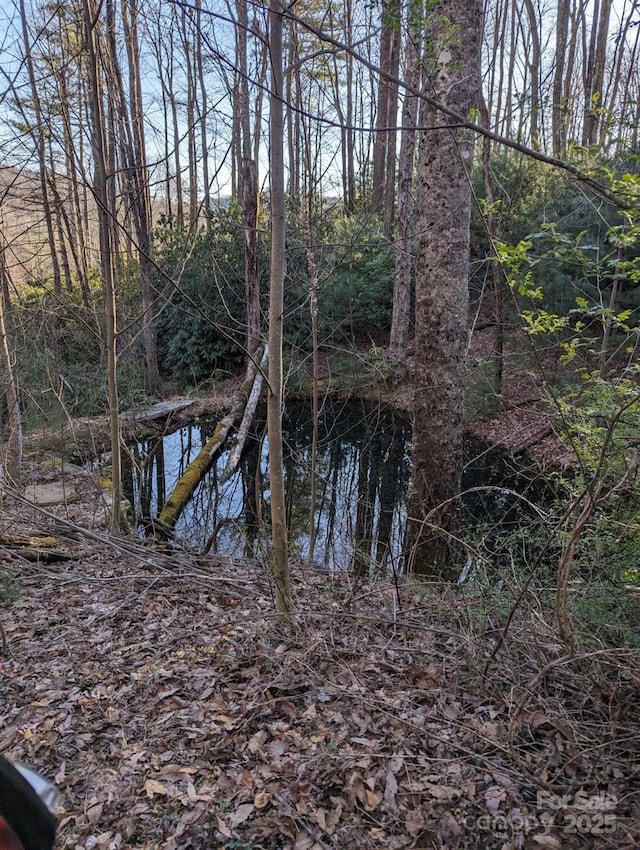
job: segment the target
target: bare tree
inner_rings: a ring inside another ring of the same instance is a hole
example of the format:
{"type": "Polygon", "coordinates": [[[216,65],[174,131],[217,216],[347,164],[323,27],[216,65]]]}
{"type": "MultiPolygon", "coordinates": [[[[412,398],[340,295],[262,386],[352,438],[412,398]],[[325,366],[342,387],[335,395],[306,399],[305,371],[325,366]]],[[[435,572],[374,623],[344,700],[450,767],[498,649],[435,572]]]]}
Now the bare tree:
{"type": "Polygon", "coordinates": [[[239,116],[239,128],[241,144],[240,173],[241,196],[244,232],[245,266],[245,294],[247,337],[246,348],[247,354],[251,359],[260,344],[260,299],[259,276],[258,213],[258,172],[257,163],[253,156],[249,96],[247,49],[248,15],[247,0],[236,0],[236,9],[238,17],[236,42],[238,69],[237,102],[234,106],[234,110],[239,116]]]}
{"type": "Polygon", "coordinates": [[[387,198],[386,187],[395,173],[395,131],[398,95],[397,86],[392,80],[397,78],[400,51],[399,26],[400,7],[396,0],[385,0],[382,5],[379,67],[381,72],[379,77],[376,122],[376,130],[373,149],[372,192],[372,208],[374,212],[382,211],[387,198]]]}
{"type": "Polygon", "coordinates": [[[564,86],[565,80],[564,75],[567,62],[567,49],[569,26],[569,0],[557,0],[556,35],[555,64],[553,82],[552,127],[553,152],[555,156],[563,156],[566,150],[567,116],[567,105],[564,86]]]}
{"type": "Polygon", "coordinates": [[[160,395],[160,377],[158,367],[157,334],[155,324],[156,301],[152,280],[153,271],[151,229],[151,204],[147,163],[141,74],[137,0],[122,0],[122,17],[129,69],[129,93],[127,115],[129,130],[127,137],[129,202],[136,234],[136,245],[140,276],[140,286],[142,306],[142,324],[145,355],[147,388],[152,395],[160,395]]]}
{"type": "Polygon", "coordinates": [[[7,407],[7,426],[8,434],[4,448],[3,467],[3,479],[10,488],[20,491],[22,484],[22,458],[23,436],[22,421],[17,386],[14,374],[12,352],[7,332],[5,315],[9,306],[8,294],[9,289],[5,250],[4,223],[0,217],[0,367],[2,375],[4,394],[7,407]]]}
{"type": "Polygon", "coordinates": [[[605,64],[612,0],[596,0],[589,47],[584,76],[584,115],[582,141],[584,145],[594,145],[598,137],[598,127],[603,106],[605,64]]]}
{"type": "Polygon", "coordinates": [[[93,191],[98,210],[100,254],[100,265],[104,297],[106,325],[107,383],[112,464],[111,495],[112,499],[110,531],[115,537],[121,532],[121,499],[122,495],[121,472],[121,455],[117,371],[116,281],[114,265],[112,210],[107,183],[108,179],[105,131],[106,123],[104,112],[104,90],[100,70],[98,31],[99,14],[93,0],[83,0],[83,6],[88,70],[91,123],[91,133],[94,163],[94,180],[93,191]]]}
{"type": "Polygon", "coordinates": [[[53,216],[49,199],[49,188],[47,176],[46,135],[45,119],[42,107],[32,53],[32,48],[28,25],[27,11],[24,0],[20,0],[20,14],[24,47],[25,62],[28,74],[34,117],[34,124],[31,131],[36,144],[43,212],[45,219],[55,292],[61,295],[62,283],[54,229],[53,216]]]}
{"type": "Polygon", "coordinates": [[[270,0],[270,29],[269,38],[271,62],[270,125],[271,248],[270,296],[269,309],[269,381],[267,418],[269,435],[270,504],[271,508],[273,573],[276,587],[276,610],[282,619],[288,620],[291,608],[283,458],[282,423],[283,382],[282,361],[284,297],[284,283],[286,264],[285,241],[286,230],[285,217],[284,142],[283,97],[284,93],[283,64],[283,6],[281,0],[270,0]]]}
{"type": "Polygon", "coordinates": [[[395,274],[392,321],[390,334],[389,357],[395,365],[397,379],[401,379],[405,372],[410,323],[411,277],[412,270],[414,217],[413,188],[416,129],[419,97],[411,93],[419,88],[421,45],[421,8],[413,9],[413,4],[409,4],[406,23],[407,29],[404,73],[407,86],[403,102],[398,184],[398,203],[395,274]]]}

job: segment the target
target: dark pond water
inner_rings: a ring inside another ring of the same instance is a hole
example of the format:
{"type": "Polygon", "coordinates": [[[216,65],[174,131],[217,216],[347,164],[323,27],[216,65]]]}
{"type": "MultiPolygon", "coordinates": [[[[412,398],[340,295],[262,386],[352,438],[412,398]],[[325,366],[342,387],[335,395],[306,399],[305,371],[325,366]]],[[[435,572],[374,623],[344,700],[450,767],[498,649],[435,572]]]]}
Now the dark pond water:
{"type": "MultiPolygon", "coordinates": [[[[329,402],[323,405],[318,420],[318,443],[315,466],[312,471],[312,420],[309,406],[299,403],[288,403],[284,414],[285,472],[290,543],[293,554],[334,570],[357,566],[365,570],[402,569],[401,557],[406,521],[405,499],[410,472],[411,427],[407,419],[390,409],[356,401],[329,402]],[[311,505],[312,473],[316,483],[315,505],[311,505]]],[[[264,433],[264,422],[258,419],[252,438],[244,452],[238,470],[224,484],[220,480],[228,458],[228,450],[222,453],[205,477],[176,525],[176,535],[197,549],[235,556],[267,555],[269,499],[268,440],[264,433]]],[[[167,495],[213,432],[216,422],[189,426],[166,436],[134,444],[124,470],[125,490],[134,508],[141,529],[157,516],[167,495]]],[[[485,526],[505,530],[522,520],[528,509],[515,494],[515,490],[535,501],[540,497],[529,477],[476,446],[468,446],[464,488],[473,490],[464,499],[465,523],[468,533],[485,526]]]]}

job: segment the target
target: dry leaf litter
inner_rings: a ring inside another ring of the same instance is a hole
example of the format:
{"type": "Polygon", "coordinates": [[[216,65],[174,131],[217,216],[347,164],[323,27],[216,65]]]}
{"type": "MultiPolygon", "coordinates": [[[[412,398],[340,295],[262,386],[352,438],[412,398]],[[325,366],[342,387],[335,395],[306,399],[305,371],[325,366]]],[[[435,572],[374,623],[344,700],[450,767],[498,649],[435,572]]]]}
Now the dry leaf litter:
{"type": "Polygon", "coordinates": [[[640,843],[640,735],[637,718],[640,690],[640,657],[630,651],[592,647],[568,658],[531,597],[517,610],[504,642],[500,630],[506,619],[468,591],[382,581],[356,586],[349,576],[295,568],[295,624],[291,630],[276,621],[269,573],[262,564],[224,562],[85,535],[45,513],[38,532],[58,535],[58,559],[25,560],[22,549],[3,549],[2,573],[19,594],[0,614],[6,640],[0,667],[0,750],[53,778],[61,790],[59,847],[74,850],[129,848],[235,848],[315,850],[358,848],[636,848],[640,843]]]}

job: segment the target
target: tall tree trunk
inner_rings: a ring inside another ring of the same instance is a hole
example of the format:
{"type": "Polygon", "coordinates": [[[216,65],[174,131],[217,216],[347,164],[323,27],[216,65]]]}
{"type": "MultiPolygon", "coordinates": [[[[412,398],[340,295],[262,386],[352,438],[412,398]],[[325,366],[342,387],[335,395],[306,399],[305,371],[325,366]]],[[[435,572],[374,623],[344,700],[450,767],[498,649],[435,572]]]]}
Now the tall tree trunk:
{"type": "MultiPolygon", "coordinates": [[[[345,118],[346,124],[346,134],[345,138],[346,148],[345,197],[345,208],[348,213],[355,213],[356,196],[354,123],[354,99],[353,88],[354,84],[353,57],[350,52],[345,56],[346,110],[345,118]]],[[[345,34],[344,38],[346,46],[351,46],[353,39],[353,0],[345,0],[345,34]]]]}
{"type": "Polygon", "coordinates": [[[566,113],[568,105],[564,97],[564,77],[567,55],[567,51],[569,16],[569,0],[557,0],[555,63],[553,83],[552,128],[553,152],[554,156],[561,157],[565,154],[567,141],[566,137],[567,129],[566,113]]]}
{"type": "Polygon", "coordinates": [[[603,150],[613,142],[611,130],[614,123],[620,128],[617,134],[617,139],[613,144],[618,144],[622,134],[621,119],[621,113],[624,103],[620,104],[618,94],[623,81],[623,62],[628,57],[629,47],[629,32],[634,25],[637,29],[640,24],[635,18],[635,6],[631,6],[621,23],[619,30],[616,36],[616,43],[607,90],[604,100],[607,105],[608,119],[600,122],[598,145],[603,150]]]}
{"type": "Polygon", "coordinates": [[[300,111],[302,104],[301,98],[302,90],[300,79],[300,62],[297,24],[291,21],[287,61],[287,71],[285,75],[285,87],[287,103],[296,105],[296,110],[287,110],[288,167],[289,174],[288,189],[289,197],[293,203],[297,203],[301,193],[301,137],[300,130],[301,116],[300,111]]]}
{"type": "Polygon", "coordinates": [[[184,209],[180,144],[181,131],[179,122],[175,84],[175,58],[177,54],[175,33],[177,29],[176,10],[172,3],[170,10],[171,16],[168,29],[164,29],[162,15],[158,14],[157,29],[151,44],[157,68],[156,72],[161,85],[164,130],[163,137],[166,196],[166,210],[170,223],[180,231],[184,223],[184,209]],[[175,205],[173,197],[173,184],[175,180],[175,205]]]}
{"type": "Polygon", "coordinates": [[[247,354],[251,359],[260,344],[260,318],[259,259],[258,228],[258,178],[256,162],[251,159],[243,159],[243,194],[242,199],[245,242],[245,289],[247,336],[247,354]]]}
{"type": "Polygon", "coordinates": [[[516,3],[512,3],[508,5],[510,9],[509,38],[509,57],[506,81],[506,91],[504,101],[504,119],[501,125],[500,132],[509,138],[512,138],[513,132],[513,120],[516,109],[514,102],[514,95],[516,71],[517,41],[517,20],[516,3]]]}
{"type": "Polygon", "coordinates": [[[54,290],[57,295],[61,295],[62,289],[62,282],[56,246],[53,217],[49,197],[49,190],[47,180],[47,171],[44,118],[36,75],[33,62],[26,9],[24,0],[20,0],[20,14],[26,66],[29,80],[35,123],[31,133],[36,145],[43,211],[47,232],[47,237],[52,267],[54,290]]]}
{"type": "Polygon", "coordinates": [[[389,0],[385,0],[382,5],[381,12],[381,26],[379,64],[381,73],[379,77],[376,120],[376,129],[373,148],[372,193],[372,212],[382,212],[384,200],[385,172],[387,157],[387,130],[389,114],[389,99],[391,88],[391,84],[385,75],[391,73],[393,38],[393,31],[390,19],[392,4],[389,0]]]}
{"type": "Polygon", "coordinates": [[[246,336],[246,350],[248,358],[252,358],[260,343],[260,313],[258,223],[258,179],[257,164],[252,158],[252,148],[249,97],[247,50],[247,39],[248,21],[247,0],[236,0],[236,9],[238,17],[237,33],[238,85],[239,102],[237,108],[239,115],[239,128],[241,135],[240,180],[245,248],[245,274],[246,336]]]}
{"type": "Polygon", "coordinates": [[[88,308],[90,300],[89,271],[89,264],[90,234],[85,230],[78,174],[78,166],[82,167],[82,147],[76,151],[72,134],[71,119],[71,98],[64,71],[60,74],[61,96],[61,102],[60,107],[63,112],[64,127],[63,134],[66,170],[69,178],[72,203],[72,211],[70,216],[69,237],[76,265],[83,304],[88,308]]]}
{"type": "Polygon", "coordinates": [[[138,32],[138,15],[137,0],[122,0],[122,13],[129,68],[129,114],[131,151],[129,157],[131,161],[130,178],[130,200],[135,226],[139,267],[142,308],[142,323],[145,354],[147,389],[152,396],[160,395],[160,378],[158,366],[157,336],[155,322],[155,294],[152,282],[151,204],[147,164],[140,64],[140,50],[138,32]]]}
{"type": "MultiPolygon", "coordinates": [[[[441,112],[428,106],[424,111],[426,127],[420,135],[418,175],[419,186],[418,241],[416,272],[416,364],[412,455],[413,469],[409,496],[407,540],[409,568],[420,573],[450,580],[457,575],[459,506],[458,499],[461,487],[465,363],[467,340],[470,201],[470,171],[473,153],[473,139],[468,132],[446,127],[450,122],[441,112]]],[[[434,58],[428,85],[437,99],[463,116],[478,105],[480,89],[480,37],[482,21],[482,0],[438,0],[427,24],[427,43],[434,58]],[[451,31],[465,34],[460,38],[451,38],[451,31]]]]}
{"type": "Polygon", "coordinates": [[[382,212],[386,235],[390,239],[393,222],[395,179],[395,162],[398,91],[397,86],[388,77],[397,78],[401,45],[400,28],[400,5],[397,0],[384,0],[381,13],[381,29],[379,66],[381,72],[379,80],[376,125],[373,150],[372,197],[372,208],[374,212],[382,212]]]}
{"type": "Polygon", "coordinates": [[[624,144],[627,150],[638,151],[638,130],[640,126],[640,89],[638,77],[638,56],[640,56],[640,26],[638,26],[635,33],[635,37],[628,62],[627,70],[625,74],[621,102],[621,109],[620,122],[623,139],[618,147],[624,150],[624,144]],[[632,97],[631,93],[635,87],[636,97],[632,97]]]}
{"type": "Polygon", "coordinates": [[[197,76],[199,89],[199,96],[196,100],[200,133],[200,141],[202,164],[203,191],[203,204],[207,229],[211,229],[211,191],[209,171],[209,150],[207,126],[208,102],[207,89],[205,77],[202,50],[203,35],[202,30],[202,0],[196,0],[195,5],[196,22],[195,37],[195,72],[197,76]]]}
{"type": "MultiPolygon", "coordinates": [[[[340,144],[339,149],[341,168],[342,199],[346,213],[353,213],[355,206],[354,133],[353,120],[353,57],[348,48],[345,55],[334,52],[331,58],[331,87],[333,94],[333,101],[340,129],[340,144]]],[[[329,3],[328,14],[329,31],[333,32],[341,30],[343,43],[349,48],[353,42],[352,33],[353,9],[352,0],[345,0],[344,8],[335,8],[329,3]],[[335,20],[336,12],[343,15],[341,23],[335,20]]]]}
{"type": "Polygon", "coordinates": [[[531,40],[531,55],[529,61],[529,66],[531,78],[530,83],[530,143],[533,150],[540,150],[540,128],[544,126],[542,119],[542,101],[540,95],[541,71],[541,43],[540,28],[535,6],[532,0],[524,0],[529,24],[529,32],[531,40]]]}
{"type": "Polygon", "coordinates": [[[270,0],[270,30],[269,39],[271,62],[270,131],[271,233],[271,256],[269,322],[269,384],[267,417],[269,438],[269,469],[270,473],[273,574],[276,588],[276,610],[283,621],[288,621],[291,608],[283,460],[282,419],[283,388],[282,359],[284,295],[284,283],[286,264],[285,241],[286,229],[285,218],[284,140],[283,101],[283,0],[270,0]]]}
{"type": "MultiPolygon", "coordinates": [[[[576,98],[574,75],[578,56],[580,41],[580,23],[581,13],[574,0],[570,0],[571,4],[569,10],[569,27],[568,44],[566,54],[566,68],[564,74],[564,80],[562,96],[562,101],[565,106],[564,113],[564,126],[565,148],[566,154],[566,142],[577,139],[579,135],[577,131],[578,111],[574,106],[576,98]]],[[[580,4],[587,0],[579,0],[580,4]]]]}
{"type": "MultiPolygon", "coordinates": [[[[387,135],[386,156],[384,180],[384,211],[383,218],[385,235],[390,241],[393,237],[393,228],[395,220],[396,180],[397,123],[398,101],[398,88],[397,84],[391,84],[387,104],[387,135]]],[[[391,49],[390,73],[395,78],[399,76],[400,55],[402,44],[400,18],[400,6],[396,5],[394,16],[391,49]]]]}
{"type": "Polygon", "coordinates": [[[7,334],[5,314],[9,306],[9,302],[6,296],[9,290],[4,241],[4,233],[0,245],[0,369],[2,373],[3,388],[7,409],[7,426],[8,432],[5,444],[3,461],[4,471],[3,478],[8,487],[20,492],[22,485],[21,473],[22,461],[23,434],[18,392],[14,374],[12,356],[7,334]]]}
{"type": "Polygon", "coordinates": [[[398,205],[394,292],[391,330],[390,335],[389,356],[395,367],[397,379],[403,379],[405,372],[410,323],[410,306],[413,247],[413,186],[416,128],[419,98],[410,94],[410,90],[419,87],[420,28],[417,24],[421,9],[409,9],[405,53],[405,79],[407,84],[402,111],[402,128],[398,176],[398,205]]]}
{"type": "MultiPolygon", "coordinates": [[[[489,274],[494,301],[493,312],[495,326],[494,349],[493,353],[495,366],[493,390],[496,398],[500,399],[503,387],[504,343],[504,319],[502,270],[496,254],[498,235],[498,221],[494,209],[495,200],[491,175],[491,141],[486,135],[482,139],[481,162],[485,204],[487,209],[485,216],[485,224],[490,243],[488,261],[489,267],[489,274]]],[[[483,125],[488,128],[490,119],[488,109],[481,95],[480,115],[483,125]]]]}
{"type": "Polygon", "coordinates": [[[121,499],[122,495],[120,429],[117,378],[116,286],[114,266],[113,235],[110,200],[107,182],[107,159],[105,133],[105,118],[103,110],[104,93],[100,73],[99,48],[97,35],[98,15],[93,0],[83,0],[85,35],[88,62],[91,123],[91,133],[94,161],[94,196],[96,200],[99,226],[100,263],[104,297],[106,325],[107,379],[110,437],[112,460],[112,498],[110,531],[115,537],[120,534],[122,522],[121,511],[121,499]]]}
{"type": "Polygon", "coordinates": [[[181,7],[181,31],[184,62],[184,70],[187,88],[186,95],[186,132],[188,155],[189,203],[189,221],[191,225],[197,224],[199,214],[196,130],[196,83],[192,58],[193,44],[190,37],[192,28],[190,11],[185,7],[181,7]]]}
{"type": "Polygon", "coordinates": [[[599,110],[603,106],[602,101],[604,85],[604,70],[612,0],[595,0],[593,15],[584,75],[584,112],[582,134],[582,144],[586,146],[595,145],[597,138],[597,130],[599,122],[599,110]]]}

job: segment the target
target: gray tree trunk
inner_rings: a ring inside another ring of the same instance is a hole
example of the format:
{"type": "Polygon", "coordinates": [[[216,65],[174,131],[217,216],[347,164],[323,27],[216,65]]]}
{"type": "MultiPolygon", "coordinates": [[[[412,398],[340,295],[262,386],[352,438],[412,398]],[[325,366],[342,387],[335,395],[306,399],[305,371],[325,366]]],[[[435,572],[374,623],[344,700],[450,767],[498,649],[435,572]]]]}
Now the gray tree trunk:
{"type": "Polygon", "coordinates": [[[269,438],[269,457],[271,522],[272,528],[272,566],[276,590],[276,610],[282,620],[288,621],[291,609],[283,457],[282,422],[283,382],[282,351],[283,336],[284,284],[286,265],[285,242],[285,208],[283,86],[283,8],[281,0],[270,0],[270,32],[269,39],[271,62],[270,130],[271,225],[271,252],[269,326],[269,385],[267,419],[269,438]]]}
{"type": "Polygon", "coordinates": [[[130,200],[136,233],[139,264],[142,307],[142,321],[146,368],[147,387],[151,395],[159,396],[161,384],[158,365],[157,336],[155,320],[156,302],[152,279],[153,268],[151,231],[152,227],[151,203],[147,163],[140,63],[140,49],[138,33],[138,10],[136,0],[122,0],[122,11],[129,66],[129,98],[128,111],[131,128],[130,157],[132,164],[129,177],[130,200]]]}
{"type": "Polygon", "coordinates": [[[83,5],[88,71],[88,88],[90,100],[91,130],[95,174],[94,179],[94,193],[97,203],[99,227],[100,263],[105,308],[107,365],[107,379],[110,438],[112,458],[112,508],[110,531],[112,535],[119,536],[122,524],[121,505],[122,495],[120,429],[117,378],[117,334],[116,311],[116,285],[114,267],[113,231],[110,214],[114,207],[110,205],[107,183],[107,164],[105,130],[106,123],[103,109],[104,95],[100,71],[99,47],[97,33],[97,10],[92,0],[83,0],[83,5]]]}
{"type": "MultiPolygon", "coordinates": [[[[459,506],[458,498],[461,486],[465,363],[467,340],[470,201],[471,197],[470,172],[475,139],[466,131],[451,127],[451,120],[430,106],[424,110],[425,127],[419,141],[418,190],[418,242],[416,272],[416,364],[412,455],[413,469],[408,505],[408,567],[416,572],[443,579],[452,579],[457,575],[459,506]]],[[[482,0],[438,0],[427,23],[427,55],[433,57],[427,72],[429,92],[462,116],[478,105],[480,89],[480,40],[482,25],[482,0]]]]}
{"type": "MultiPolygon", "coordinates": [[[[418,110],[418,98],[408,93],[411,88],[415,89],[419,86],[420,32],[409,11],[405,52],[405,78],[408,88],[405,94],[402,112],[402,130],[398,174],[398,204],[394,294],[389,351],[389,357],[394,364],[397,378],[402,378],[405,371],[410,322],[410,291],[413,251],[413,228],[414,218],[413,187],[416,125],[418,110]]],[[[420,10],[416,8],[416,15],[420,15],[420,10]]]]}
{"type": "Polygon", "coordinates": [[[36,74],[32,56],[27,14],[24,0],[20,0],[20,15],[25,55],[25,62],[28,74],[35,122],[30,131],[36,145],[43,210],[47,232],[47,238],[51,260],[54,286],[54,292],[60,297],[62,290],[62,282],[54,232],[54,222],[49,197],[49,189],[47,179],[46,146],[45,144],[46,130],[36,74]]]}
{"type": "Polygon", "coordinates": [[[18,392],[14,375],[12,357],[6,329],[5,314],[8,304],[5,294],[8,288],[5,260],[4,241],[0,246],[0,279],[1,283],[0,300],[0,369],[2,373],[3,388],[7,407],[7,425],[8,433],[6,441],[3,461],[4,469],[3,477],[6,484],[13,489],[20,491],[22,483],[21,474],[23,439],[23,434],[18,392]]]}
{"type": "Polygon", "coordinates": [[[564,86],[565,80],[564,76],[567,59],[567,50],[569,19],[569,0],[557,0],[556,43],[554,75],[553,86],[552,125],[553,153],[558,158],[564,155],[567,145],[567,109],[568,105],[564,96],[564,86]]]}

